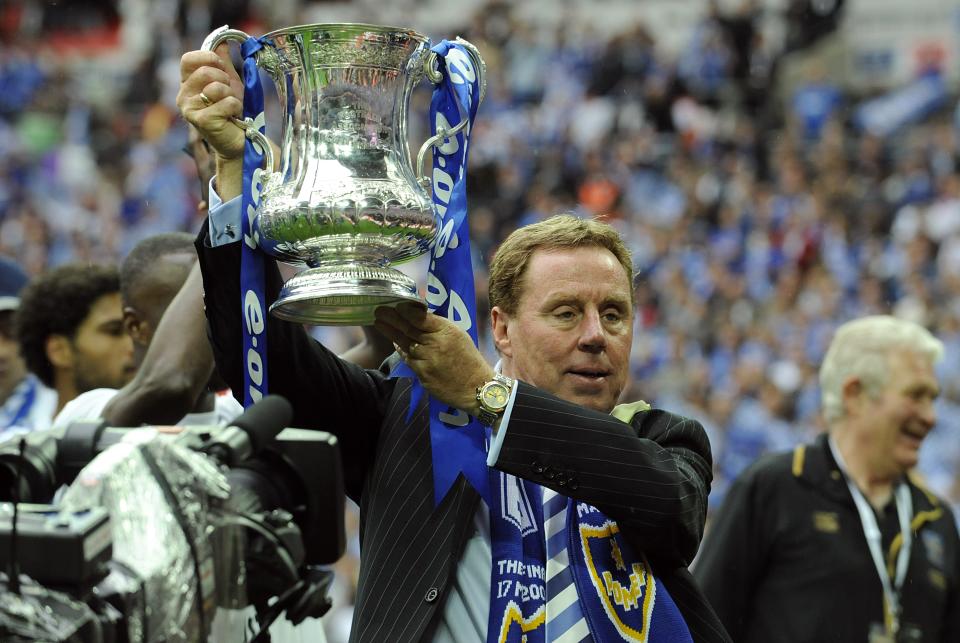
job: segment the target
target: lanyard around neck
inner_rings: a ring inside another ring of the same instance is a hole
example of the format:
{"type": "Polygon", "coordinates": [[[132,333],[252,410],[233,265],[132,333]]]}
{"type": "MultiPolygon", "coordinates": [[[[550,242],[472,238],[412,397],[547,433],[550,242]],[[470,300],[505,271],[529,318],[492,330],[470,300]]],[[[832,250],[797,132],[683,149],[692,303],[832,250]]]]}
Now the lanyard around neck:
{"type": "Polygon", "coordinates": [[[900,526],[902,544],[898,555],[895,576],[892,581],[884,563],[881,532],[873,508],[849,475],[844,461],[831,436],[827,439],[833,456],[844,477],[859,513],[868,546],[882,584],[885,600],[884,607],[886,626],[889,632],[895,635],[899,628],[900,607],[899,598],[909,564],[910,552],[912,545],[912,533],[910,527],[912,515],[912,500],[908,485],[902,482],[898,483],[894,495],[900,526]]]}

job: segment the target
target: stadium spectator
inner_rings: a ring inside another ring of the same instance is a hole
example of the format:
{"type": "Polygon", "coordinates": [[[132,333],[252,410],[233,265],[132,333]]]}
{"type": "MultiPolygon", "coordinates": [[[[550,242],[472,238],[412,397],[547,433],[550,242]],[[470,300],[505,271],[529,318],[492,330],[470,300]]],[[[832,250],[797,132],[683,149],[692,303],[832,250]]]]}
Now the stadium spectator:
{"type": "Polygon", "coordinates": [[[105,387],[88,390],[66,404],[54,420],[54,429],[65,430],[72,421],[107,418],[113,426],[137,426],[143,423],[159,424],[173,423],[226,425],[243,410],[231,395],[216,395],[205,387],[214,369],[202,313],[202,297],[198,277],[187,280],[197,259],[188,233],[165,233],[142,240],[124,260],[120,273],[120,289],[123,312],[123,328],[133,344],[133,365],[138,374],[122,391],[120,408],[114,411],[112,401],[121,391],[116,387],[105,387]],[[173,336],[162,337],[151,368],[141,369],[168,307],[179,296],[180,304],[172,309],[170,321],[173,336]],[[180,294],[185,283],[190,287],[180,294]]]}
{"type": "Polygon", "coordinates": [[[117,269],[111,266],[67,264],[46,272],[32,280],[22,291],[20,307],[16,317],[16,332],[22,355],[29,370],[58,394],[57,412],[81,393],[103,387],[118,388],[128,381],[134,370],[131,340],[124,331],[117,269]]]}
{"type": "Polygon", "coordinates": [[[935,405],[940,389],[933,367],[944,351],[941,342],[916,323],[885,316],[871,316],[849,322],[838,329],[819,370],[824,414],[830,431],[810,444],[758,461],[733,483],[705,541],[694,572],[734,641],[875,641],[946,642],[960,640],[960,539],[952,512],[946,503],[909,475],[918,462],[920,446],[936,422],[935,405]]]}
{"type": "Polygon", "coordinates": [[[29,279],[17,265],[0,257],[0,438],[13,429],[29,430],[46,428],[51,422],[56,407],[57,395],[53,390],[43,385],[36,376],[28,372],[14,332],[14,317],[20,301],[19,294],[29,279]]]}

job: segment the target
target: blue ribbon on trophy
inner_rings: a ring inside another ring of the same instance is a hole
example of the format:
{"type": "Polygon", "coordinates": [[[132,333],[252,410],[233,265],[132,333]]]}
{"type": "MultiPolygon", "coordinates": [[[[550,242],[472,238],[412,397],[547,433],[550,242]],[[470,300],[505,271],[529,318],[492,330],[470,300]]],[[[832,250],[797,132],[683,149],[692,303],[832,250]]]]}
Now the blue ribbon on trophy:
{"type": "MultiPolygon", "coordinates": [[[[458,43],[444,40],[430,49],[435,53],[443,80],[433,91],[430,112],[431,134],[435,136],[466,118],[468,122],[465,128],[435,149],[432,176],[432,198],[439,221],[439,232],[430,252],[426,299],[430,311],[448,318],[469,334],[476,346],[478,339],[476,321],[476,301],[466,204],[466,170],[470,133],[480,101],[480,76],[467,49],[458,43]]],[[[490,490],[486,462],[487,429],[474,419],[430,397],[429,402],[430,429],[435,502],[438,506],[461,472],[490,505],[490,490]]],[[[400,363],[391,373],[391,377],[411,377],[413,381],[409,414],[413,412],[424,392],[422,385],[406,363],[400,363]]]]}
{"type": "MultiPolygon", "coordinates": [[[[265,152],[260,143],[248,134],[244,145],[241,213],[243,238],[240,271],[244,366],[244,406],[249,407],[268,392],[265,282],[265,259],[259,248],[258,209],[264,174],[262,166],[265,152]]],[[[244,96],[243,101],[243,114],[246,127],[264,133],[265,125],[263,92],[254,55],[264,46],[259,39],[251,37],[242,43],[244,96]]],[[[274,168],[266,168],[269,173],[274,168]]]]}

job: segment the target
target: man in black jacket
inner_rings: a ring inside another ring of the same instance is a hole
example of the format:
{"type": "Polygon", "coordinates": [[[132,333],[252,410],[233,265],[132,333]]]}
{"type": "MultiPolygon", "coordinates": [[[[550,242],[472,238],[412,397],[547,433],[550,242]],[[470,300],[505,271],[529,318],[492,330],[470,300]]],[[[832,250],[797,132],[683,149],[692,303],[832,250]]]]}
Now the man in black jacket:
{"type": "MultiPolygon", "coordinates": [[[[466,335],[446,321],[412,307],[378,311],[378,328],[393,338],[430,394],[465,412],[483,415],[500,439],[499,455],[487,460],[498,470],[578,501],[574,512],[598,510],[614,521],[607,533],[621,534],[642,559],[632,569],[649,564],[643,610],[652,609],[655,584],[657,604],[666,609],[674,604],[694,641],[725,641],[726,634],[685,568],[696,553],[704,522],[712,459],[706,435],[699,423],[657,410],[610,417],[627,377],[633,325],[632,265],[629,253],[612,227],[562,216],[515,232],[500,250],[491,272],[494,335],[503,361],[499,380],[466,335]],[[491,409],[480,405],[477,388],[504,385],[509,404],[491,409]]],[[[294,425],[336,431],[343,452],[347,492],[361,505],[361,565],[352,641],[487,641],[492,559],[487,513],[478,494],[462,475],[435,507],[430,431],[425,398],[410,411],[411,381],[347,364],[308,337],[300,326],[271,319],[266,323],[270,391],[289,398],[295,409],[294,425]]],[[[205,135],[218,156],[217,198],[232,199],[239,193],[242,133],[225,120],[237,107],[238,80],[226,60],[208,52],[190,52],[182,58],[181,113],[205,135]]],[[[235,392],[241,389],[243,371],[238,242],[221,244],[204,229],[198,240],[208,319],[218,367],[235,392]]],[[[640,580],[626,586],[597,579],[595,587],[576,586],[575,597],[609,605],[613,627],[636,603],[640,580]]],[[[575,625],[584,629],[576,640],[608,640],[585,614],[575,625]]],[[[271,302],[278,292],[281,278],[273,265],[268,267],[266,297],[271,302]]],[[[211,220],[236,208],[234,201],[220,205],[211,193],[211,220]]],[[[618,540],[610,539],[604,556],[624,566],[618,540]]],[[[522,624],[523,632],[539,627],[536,614],[522,624]]]]}
{"type": "Polygon", "coordinates": [[[942,353],[942,344],[918,324],[890,317],[874,315],[841,325],[824,359],[820,373],[824,415],[830,432],[809,445],[758,461],[734,483],[709,532],[694,572],[735,641],[771,643],[805,641],[893,641],[938,643],[960,641],[960,548],[955,521],[947,504],[919,484],[908,472],[916,465],[919,445],[935,423],[933,404],[939,389],[932,366],[942,353]]]}

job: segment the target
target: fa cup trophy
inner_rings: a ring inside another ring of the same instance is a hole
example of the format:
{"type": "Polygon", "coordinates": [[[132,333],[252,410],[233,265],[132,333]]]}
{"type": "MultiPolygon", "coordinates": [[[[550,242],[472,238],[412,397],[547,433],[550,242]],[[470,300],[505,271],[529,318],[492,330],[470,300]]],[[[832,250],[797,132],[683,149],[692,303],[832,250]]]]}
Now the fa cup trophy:
{"type": "MultiPolygon", "coordinates": [[[[252,126],[246,132],[264,151],[266,157],[258,218],[260,249],[282,261],[309,267],[289,280],[270,309],[275,316],[297,322],[326,325],[370,325],[375,307],[407,301],[420,301],[414,280],[391,266],[426,253],[437,234],[437,216],[429,193],[430,179],[423,175],[424,161],[433,146],[439,146],[466,126],[467,117],[427,140],[419,150],[414,171],[407,138],[408,105],[413,88],[425,77],[435,84],[442,80],[428,38],[408,29],[360,24],[312,24],[276,30],[259,39],[264,44],[255,55],[256,65],[272,76],[283,112],[277,170],[269,142],[252,126]]],[[[223,27],[207,36],[202,48],[212,50],[225,41],[248,41],[247,33],[223,27]]],[[[469,53],[483,93],[485,66],[473,45],[458,39],[469,53]]]]}

